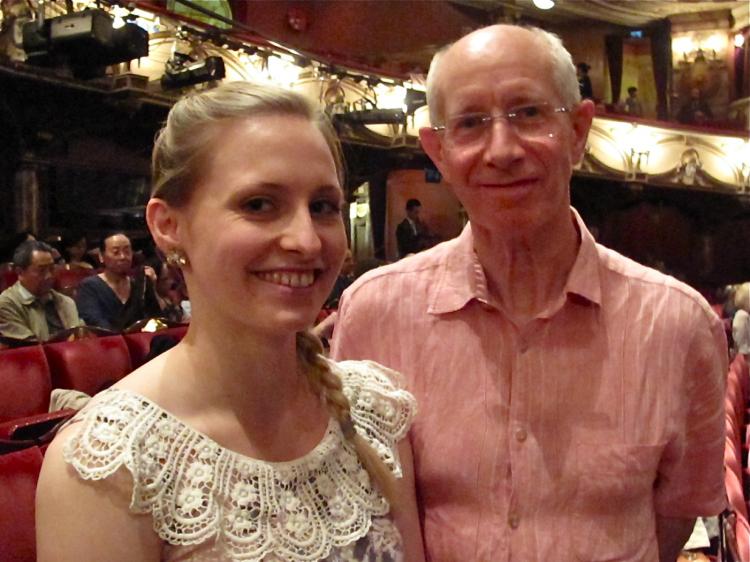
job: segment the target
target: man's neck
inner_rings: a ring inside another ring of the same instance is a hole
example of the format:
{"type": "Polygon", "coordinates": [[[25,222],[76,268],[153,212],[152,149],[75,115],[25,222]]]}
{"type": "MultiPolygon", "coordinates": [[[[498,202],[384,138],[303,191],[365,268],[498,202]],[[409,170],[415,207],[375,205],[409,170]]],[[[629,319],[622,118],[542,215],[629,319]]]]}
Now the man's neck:
{"type": "Polygon", "coordinates": [[[580,235],[572,217],[568,214],[567,218],[547,223],[535,229],[522,232],[497,233],[472,226],[475,249],[486,276],[490,298],[500,304],[513,321],[520,325],[532,319],[550,307],[561,298],[570,272],[575,261],[580,243],[580,235]]]}

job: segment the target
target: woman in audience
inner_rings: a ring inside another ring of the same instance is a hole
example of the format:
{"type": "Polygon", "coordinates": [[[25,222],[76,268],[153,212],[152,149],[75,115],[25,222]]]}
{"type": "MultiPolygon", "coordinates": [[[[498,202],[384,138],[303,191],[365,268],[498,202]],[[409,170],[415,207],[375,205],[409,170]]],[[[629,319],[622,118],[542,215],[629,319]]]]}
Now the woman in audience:
{"type": "Polygon", "coordinates": [[[736,311],[733,316],[732,321],[732,337],[735,351],[746,356],[750,356],[750,283],[746,282],[737,286],[734,294],[733,301],[736,311]]]}
{"type": "Polygon", "coordinates": [[[405,436],[416,409],[412,395],[399,388],[399,375],[371,362],[334,363],[322,357],[320,343],[307,331],[336,279],[347,243],[341,213],[343,202],[341,154],[331,125],[299,95],[281,89],[235,82],[185,98],[174,106],[153,150],[153,194],[147,208],[147,220],[156,244],[183,273],[191,299],[193,320],[183,341],[94,398],[57,437],[47,451],[37,493],[38,560],[42,562],[198,560],[310,561],[314,560],[421,561],[423,557],[413,484],[411,453],[405,436]]]}
{"type": "Polygon", "coordinates": [[[94,264],[93,260],[88,254],[88,244],[86,236],[79,232],[74,232],[64,237],[61,242],[60,246],[63,252],[63,256],[71,269],[79,268],[80,269],[94,269],[94,264]]]}

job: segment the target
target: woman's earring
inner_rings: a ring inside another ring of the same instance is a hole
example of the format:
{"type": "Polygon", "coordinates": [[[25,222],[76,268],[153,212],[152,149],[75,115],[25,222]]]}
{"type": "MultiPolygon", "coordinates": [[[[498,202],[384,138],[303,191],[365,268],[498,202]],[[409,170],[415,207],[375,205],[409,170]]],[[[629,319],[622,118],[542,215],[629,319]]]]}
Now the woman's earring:
{"type": "Polygon", "coordinates": [[[177,249],[173,249],[168,252],[166,256],[166,261],[168,265],[173,267],[180,268],[184,267],[189,265],[189,260],[187,256],[182,251],[177,249]]]}

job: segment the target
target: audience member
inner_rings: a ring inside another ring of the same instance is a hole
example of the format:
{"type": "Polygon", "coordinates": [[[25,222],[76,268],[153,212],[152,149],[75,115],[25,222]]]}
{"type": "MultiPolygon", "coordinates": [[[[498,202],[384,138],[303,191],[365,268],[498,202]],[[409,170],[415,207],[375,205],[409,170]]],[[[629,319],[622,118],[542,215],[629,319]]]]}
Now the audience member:
{"type": "Polygon", "coordinates": [[[421,207],[421,202],[417,199],[412,198],[408,200],[405,207],[406,213],[406,217],[397,227],[396,234],[399,258],[424,250],[432,245],[432,238],[427,227],[420,218],[421,207]]]}
{"type": "Polygon", "coordinates": [[[88,253],[88,242],[86,236],[80,232],[72,232],[62,238],[60,245],[63,257],[70,269],[93,269],[96,265],[93,259],[88,253]]]}
{"type": "Polygon", "coordinates": [[[577,80],[578,80],[580,96],[583,99],[593,99],[593,90],[591,80],[588,74],[591,66],[584,62],[579,62],[576,66],[577,80]]]}
{"type": "Polygon", "coordinates": [[[75,302],[70,298],[52,289],[54,282],[54,260],[51,246],[41,241],[28,240],[19,245],[14,254],[13,260],[18,274],[17,282],[0,294],[0,334],[7,338],[40,342],[47,341],[58,332],[81,325],[75,302]]]}
{"type": "Polygon", "coordinates": [[[183,321],[183,312],[182,303],[185,299],[185,295],[182,289],[182,284],[181,274],[178,267],[171,265],[156,258],[152,262],[152,268],[157,272],[156,291],[156,295],[161,312],[160,316],[175,324],[183,321]]]}
{"type": "Polygon", "coordinates": [[[157,277],[153,268],[147,266],[138,268],[135,274],[131,274],[133,255],[131,243],[128,237],[122,233],[116,233],[102,239],[101,248],[103,271],[83,280],[78,287],[77,304],[80,316],[89,325],[108,329],[119,332],[141,319],[161,316],[161,308],[157,299],[155,285],[157,277]]]}
{"type": "Polygon", "coordinates": [[[331,351],[334,358],[369,358],[403,372],[421,407],[411,433],[426,550],[431,561],[488,560],[535,561],[563,560],[675,561],[698,516],[720,513],[725,504],[723,469],[726,347],[722,325],[697,291],[597,244],[570,203],[569,184],[573,168],[583,155],[595,107],[591,100],[581,100],[572,59],[557,37],[539,29],[498,24],[469,34],[435,57],[427,78],[431,126],[420,131],[422,145],[468,213],[470,222],[458,238],[359,278],[342,296],[331,351]]]}
{"type": "Polygon", "coordinates": [[[94,398],[55,439],[46,453],[37,491],[37,550],[38,562],[92,560],[115,562],[139,560],[322,560],[423,561],[407,431],[415,411],[414,397],[398,387],[399,375],[371,362],[334,363],[322,357],[320,343],[306,331],[329,293],[340,268],[347,242],[341,209],[344,199],[341,154],[334,129],[303,95],[269,86],[231,82],[177,101],[156,141],[153,156],[154,188],[146,213],[149,229],[161,250],[182,268],[193,306],[193,319],[183,340],[94,398]]]}
{"type": "Polygon", "coordinates": [[[632,116],[637,117],[643,117],[643,109],[640,101],[637,96],[638,91],[636,87],[632,86],[627,89],[628,95],[624,103],[624,108],[625,112],[632,116]]]}
{"type": "Polygon", "coordinates": [[[736,288],[734,295],[733,302],[735,309],[732,319],[732,337],[735,351],[745,356],[750,360],[750,283],[743,283],[736,288]]]}
{"type": "Polygon", "coordinates": [[[699,88],[692,88],[690,92],[690,98],[683,104],[678,113],[677,118],[679,122],[687,124],[704,125],[714,117],[707,103],[703,98],[699,88]]]}
{"type": "Polygon", "coordinates": [[[324,306],[326,308],[336,308],[340,297],[343,292],[354,280],[354,270],[355,264],[351,250],[347,248],[342,266],[333,288],[324,306]]]}

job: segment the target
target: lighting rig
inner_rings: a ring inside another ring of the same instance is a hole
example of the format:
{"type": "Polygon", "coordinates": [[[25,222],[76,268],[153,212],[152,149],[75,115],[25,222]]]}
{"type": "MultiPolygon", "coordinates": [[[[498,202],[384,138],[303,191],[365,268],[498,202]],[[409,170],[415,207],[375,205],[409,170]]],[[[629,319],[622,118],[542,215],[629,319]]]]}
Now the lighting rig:
{"type": "Polygon", "coordinates": [[[75,12],[52,18],[45,19],[41,9],[36,20],[27,23],[22,27],[23,47],[27,56],[27,63],[43,66],[69,66],[75,77],[85,79],[103,76],[107,66],[148,55],[149,32],[127,19],[122,27],[114,28],[113,19],[106,11],[97,8],[75,12]]]}

